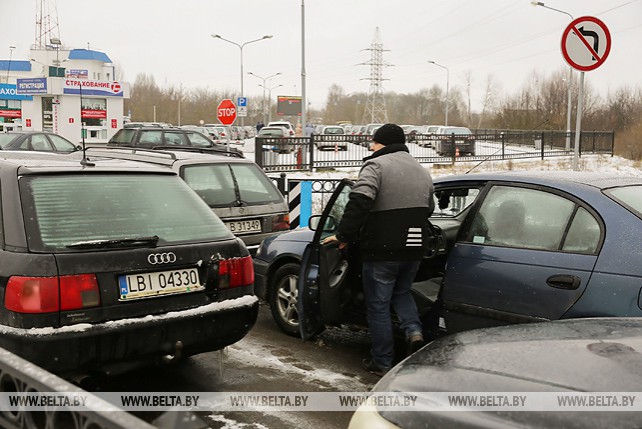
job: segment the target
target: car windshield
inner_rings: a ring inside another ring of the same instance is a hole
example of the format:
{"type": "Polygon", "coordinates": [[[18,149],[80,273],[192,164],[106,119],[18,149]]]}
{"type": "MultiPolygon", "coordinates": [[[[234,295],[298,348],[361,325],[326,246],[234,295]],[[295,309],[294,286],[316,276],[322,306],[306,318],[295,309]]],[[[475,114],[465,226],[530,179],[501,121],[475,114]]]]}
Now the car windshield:
{"type": "Polygon", "coordinates": [[[334,128],[326,128],[324,131],[325,134],[344,134],[344,132],[342,128],[338,127],[334,128]]]}
{"type": "Polygon", "coordinates": [[[193,146],[204,147],[211,147],[213,143],[209,140],[203,135],[197,132],[187,131],[186,132],[190,141],[193,146]]]}
{"type": "Polygon", "coordinates": [[[129,238],[159,236],[159,245],[165,244],[202,242],[231,238],[229,231],[222,222],[189,188],[185,182],[172,175],[148,174],[59,174],[61,175],[25,176],[20,181],[21,198],[25,201],[25,218],[30,252],[70,251],[65,247],[78,242],[96,240],[121,240],[129,238]]]}
{"type": "Polygon", "coordinates": [[[0,133],[0,147],[4,148],[12,141],[18,136],[17,134],[5,133],[0,133]]]}
{"type": "Polygon", "coordinates": [[[641,218],[642,218],[642,186],[624,186],[607,190],[605,193],[641,218]]]}
{"type": "Polygon", "coordinates": [[[183,169],[182,175],[186,183],[199,194],[210,207],[222,207],[235,205],[240,196],[240,204],[252,205],[283,202],[283,198],[280,193],[266,176],[260,170],[255,164],[235,164],[219,163],[188,166],[183,169]],[[236,187],[235,181],[238,185],[239,196],[235,191],[236,187]]]}

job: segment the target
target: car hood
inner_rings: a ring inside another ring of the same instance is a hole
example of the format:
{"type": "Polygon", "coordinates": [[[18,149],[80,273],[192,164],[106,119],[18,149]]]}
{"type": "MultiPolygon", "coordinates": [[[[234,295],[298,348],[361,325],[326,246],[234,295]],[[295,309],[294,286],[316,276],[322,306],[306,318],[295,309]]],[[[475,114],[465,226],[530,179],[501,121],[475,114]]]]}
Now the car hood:
{"type": "MultiPolygon", "coordinates": [[[[477,330],[453,335],[434,341],[393,368],[372,390],[381,392],[526,392],[638,392],[642,382],[642,320],[634,318],[606,318],[602,319],[579,319],[477,330]]],[[[418,412],[380,411],[381,416],[401,427],[497,428],[510,427],[567,428],[639,427],[639,414],[628,411],[581,412],[568,410],[557,412],[526,411],[514,412],[499,411],[493,412],[418,412]]]]}
{"type": "Polygon", "coordinates": [[[376,390],[393,391],[557,391],[564,390],[587,391],[637,391],[642,383],[642,318],[596,318],[592,319],[578,319],[475,330],[448,336],[432,342],[394,368],[377,386],[376,390]]]}

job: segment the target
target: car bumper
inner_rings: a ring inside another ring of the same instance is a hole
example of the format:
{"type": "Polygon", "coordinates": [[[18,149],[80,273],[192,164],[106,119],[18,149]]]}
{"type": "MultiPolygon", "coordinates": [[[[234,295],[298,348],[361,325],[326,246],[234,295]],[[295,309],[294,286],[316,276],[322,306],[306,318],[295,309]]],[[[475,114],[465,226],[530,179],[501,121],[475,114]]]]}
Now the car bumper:
{"type": "Polygon", "coordinates": [[[255,324],[258,314],[258,300],[253,294],[182,311],[175,311],[160,315],[114,321],[97,324],[80,324],[57,328],[41,328],[23,329],[8,327],[0,327],[0,345],[50,372],[62,374],[67,373],[88,372],[111,366],[132,366],[154,360],[166,355],[181,355],[186,356],[221,349],[242,339],[255,324]]]}
{"type": "Polygon", "coordinates": [[[260,259],[254,258],[253,260],[255,280],[254,278],[254,289],[256,296],[260,298],[265,301],[268,299],[267,294],[267,283],[269,266],[268,262],[260,259]]]}

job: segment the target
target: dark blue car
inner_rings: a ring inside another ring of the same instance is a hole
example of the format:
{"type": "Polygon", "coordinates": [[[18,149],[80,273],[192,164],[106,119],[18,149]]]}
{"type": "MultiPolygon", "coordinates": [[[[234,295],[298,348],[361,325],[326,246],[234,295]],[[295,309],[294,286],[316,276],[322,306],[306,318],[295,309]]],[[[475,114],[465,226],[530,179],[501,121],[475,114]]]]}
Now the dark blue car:
{"type": "MultiPolygon", "coordinates": [[[[581,317],[642,316],[642,178],[596,173],[539,171],[456,175],[435,178],[436,209],[430,221],[440,229],[441,249],[425,259],[413,289],[428,334],[457,332],[483,327],[581,317]]],[[[265,241],[254,260],[257,294],[270,303],[275,320],[283,330],[293,335],[311,336],[329,325],[365,322],[358,250],[351,245],[347,251],[319,244],[323,237],[332,234],[343,213],[352,182],[343,181],[320,216],[310,219],[316,230],[296,230],[265,241]]]]}

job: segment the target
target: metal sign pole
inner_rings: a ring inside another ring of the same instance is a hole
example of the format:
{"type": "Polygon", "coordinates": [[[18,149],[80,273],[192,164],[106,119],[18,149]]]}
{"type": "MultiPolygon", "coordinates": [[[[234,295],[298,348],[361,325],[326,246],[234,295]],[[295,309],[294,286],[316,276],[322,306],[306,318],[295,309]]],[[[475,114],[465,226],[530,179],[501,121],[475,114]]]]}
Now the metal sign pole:
{"type": "Polygon", "coordinates": [[[581,122],[583,111],[583,98],[584,78],[585,72],[581,70],[580,75],[579,89],[577,106],[576,127],[574,153],[572,165],[573,171],[578,171],[579,167],[579,152],[580,144],[581,126],[581,122]]]}

